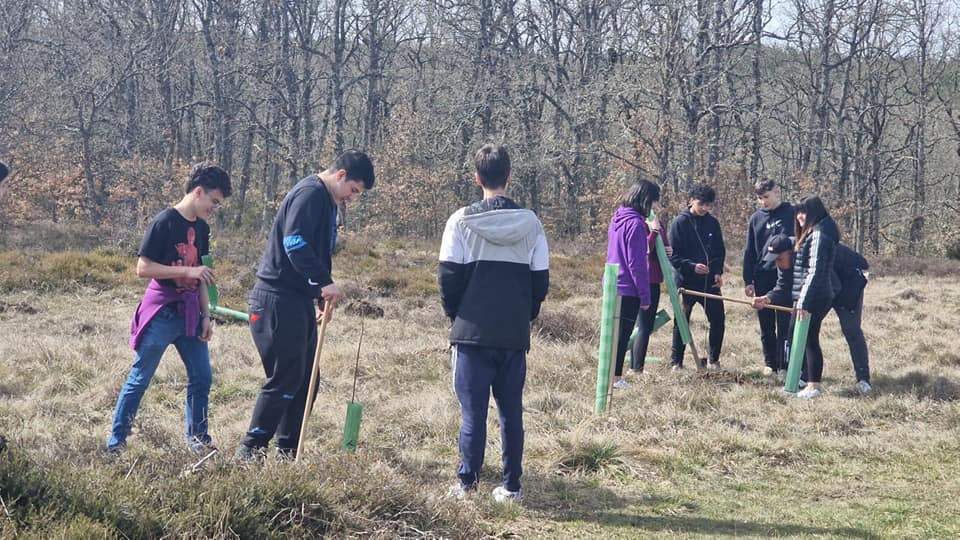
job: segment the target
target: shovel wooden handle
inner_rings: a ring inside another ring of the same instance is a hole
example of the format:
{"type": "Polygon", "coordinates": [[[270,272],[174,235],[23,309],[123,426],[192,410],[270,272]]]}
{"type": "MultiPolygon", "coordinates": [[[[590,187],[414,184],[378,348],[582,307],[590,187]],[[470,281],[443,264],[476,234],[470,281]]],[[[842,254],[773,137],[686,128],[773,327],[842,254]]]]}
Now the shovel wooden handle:
{"type": "Polygon", "coordinates": [[[326,328],[332,314],[333,309],[331,303],[326,301],[322,318],[319,323],[319,328],[316,348],[307,395],[297,448],[295,462],[299,462],[302,457],[308,422],[312,411],[312,407],[316,390],[321,354],[326,328]]]}
{"type": "MultiPolygon", "coordinates": [[[[681,294],[685,294],[707,298],[743,304],[753,306],[752,302],[748,301],[731,298],[698,291],[693,291],[681,288],[677,290],[681,294]]],[[[763,309],[771,309],[784,312],[792,313],[792,308],[772,304],[768,304],[763,309]]]]}

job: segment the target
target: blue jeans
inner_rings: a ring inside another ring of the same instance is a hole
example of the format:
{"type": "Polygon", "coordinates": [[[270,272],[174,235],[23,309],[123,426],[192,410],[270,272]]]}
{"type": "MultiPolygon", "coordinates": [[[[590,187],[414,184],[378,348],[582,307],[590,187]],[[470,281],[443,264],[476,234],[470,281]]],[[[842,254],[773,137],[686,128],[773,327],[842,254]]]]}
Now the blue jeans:
{"type": "Polygon", "coordinates": [[[455,391],[460,403],[462,421],[459,436],[460,463],[458,469],[458,476],[463,486],[475,486],[478,482],[484,459],[486,440],[486,424],[489,398],[492,391],[499,413],[502,448],[503,486],[509,491],[519,491],[522,472],[522,459],[524,440],[522,413],[522,395],[526,374],[526,363],[525,352],[521,350],[511,350],[455,344],[452,351],[452,359],[455,391]]]}
{"type": "MultiPolygon", "coordinates": [[[[184,318],[177,314],[176,307],[168,306],[159,311],[149,324],[141,339],[132,367],[117,400],[111,432],[107,447],[112,449],[125,445],[126,437],[139,408],[141,400],[154,374],[165,351],[171,343],[175,346],[187,370],[186,425],[186,437],[189,442],[210,443],[210,438],[207,432],[208,396],[212,381],[212,374],[207,343],[186,335],[184,318]]],[[[202,331],[198,324],[197,335],[202,331]]]]}

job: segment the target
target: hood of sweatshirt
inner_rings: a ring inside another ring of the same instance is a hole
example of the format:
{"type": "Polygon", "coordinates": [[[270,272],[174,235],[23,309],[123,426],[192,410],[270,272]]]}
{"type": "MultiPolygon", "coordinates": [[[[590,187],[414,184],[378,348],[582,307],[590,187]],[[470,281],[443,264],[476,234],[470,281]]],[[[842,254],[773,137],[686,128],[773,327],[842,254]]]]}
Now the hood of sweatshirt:
{"type": "Polygon", "coordinates": [[[637,220],[644,220],[644,217],[635,209],[628,207],[619,207],[612,218],[611,224],[615,231],[619,232],[623,232],[628,225],[635,224],[637,220]]]}
{"type": "Polygon", "coordinates": [[[839,229],[836,223],[831,217],[828,216],[816,224],[815,228],[819,229],[824,236],[828,236],[836,243],[840,243],[840,234],[839,229]]]}
{"type": "Polygon", "coordinates": [[[493,199],[489,199],[476,203],[465,209],[462,222],[465,227],[485,240],[495,245],[508,246],[535,239],[540,227],[539,222],[534,213],[517,205],[511,200],[505,197],[499,196],[493,199]]]}

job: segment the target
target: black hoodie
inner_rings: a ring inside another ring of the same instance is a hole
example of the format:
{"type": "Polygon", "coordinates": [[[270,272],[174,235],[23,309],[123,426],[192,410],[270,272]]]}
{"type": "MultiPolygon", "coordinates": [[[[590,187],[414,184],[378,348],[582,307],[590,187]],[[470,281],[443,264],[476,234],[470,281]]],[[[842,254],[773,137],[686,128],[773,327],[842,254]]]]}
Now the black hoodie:
{"type": "Polygon", "coordinates": [[[723,274],[725,258],[725,248],[719,221],[709,213],[703,216],[694,216],[688,208],[679,214],[672,222],[669,231],[669,242],[673,249],[673,254],[670,258],[670,262],[680,275],[679,285],[692,290],[705,291],[715,288],[715,277],[723,274]],[[697,264],[706,264],[710,270],[707,275],[697,274],[694,269],[697,264]]]}
{"type": "Polygon", "coordinates": [[[772,210],[759,209],[750,217],[746,246],[743,261],[743,279],[745,284],[753,283],[756,275],[762,272],[777,272],[775,262],[764,262],[762,259],[764,255],[763,249],[769,239],[774,235],[781,234],[788,236],[794,236],[794,228],[795,212],[793,206],[787,202],[783,202],[772,210]]]}

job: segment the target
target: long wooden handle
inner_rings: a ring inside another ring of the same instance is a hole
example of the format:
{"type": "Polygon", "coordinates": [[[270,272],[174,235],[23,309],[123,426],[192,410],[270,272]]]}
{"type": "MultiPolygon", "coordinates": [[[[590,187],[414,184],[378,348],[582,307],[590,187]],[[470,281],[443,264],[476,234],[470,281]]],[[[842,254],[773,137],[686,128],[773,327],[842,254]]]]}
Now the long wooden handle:
{"type": "MultiPolygon", "coordinates": [[[[687,294],[707,298],[743,304],[753,306],[752,302],[748,301],[731,298],[698,291],[693,291],[681,288],[677,291],[681,294],[687,294]]],[[[772,304],[768,304],[763,308],[767,309],[771,309],[784,312],[792,313],[792,308],[772,304]]]]}
{"type": "Polygon", "coordinates": [[[329,301],[325,306],[319,327],[317,343],[311,374],[300,432],[296,454],[295,462],[299,462],[303,453],[304,443],[306,436],[308,422],[312,412],[312,407],[315,394],[319,370],[320,361],[326,328],[332,314],[333,309],[329,301]]]}

